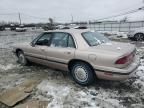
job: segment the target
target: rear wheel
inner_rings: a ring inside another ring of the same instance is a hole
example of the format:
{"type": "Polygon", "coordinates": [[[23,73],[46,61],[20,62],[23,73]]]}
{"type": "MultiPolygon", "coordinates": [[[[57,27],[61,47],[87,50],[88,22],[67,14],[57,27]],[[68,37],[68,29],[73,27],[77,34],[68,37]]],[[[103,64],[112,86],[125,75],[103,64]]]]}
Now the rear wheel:
{"type": "Polygon", "coordinates": [[[18,51],[18,55],[17,53],[18,57],[18,63],[19,63],[24,66],[28,64],[28,60],[26,59],[24,53],[22,51],[18,51]]]}
{"type": "Polygon", "coordinates": [[[136,33],[134,37],[136,41],[143,41],[144,39],[144,34],[142,33],[137,33],[137,35],[136,33]]]}
{"type": "Polygon", "coordinates": [[[74,80],[79,84],[85,86],[87,86],[91,84],[95,81],[95,75],[92,68],[87,64],[82,62],[78,62],[76,63],[72,66],[71,73],[74,80]]]}

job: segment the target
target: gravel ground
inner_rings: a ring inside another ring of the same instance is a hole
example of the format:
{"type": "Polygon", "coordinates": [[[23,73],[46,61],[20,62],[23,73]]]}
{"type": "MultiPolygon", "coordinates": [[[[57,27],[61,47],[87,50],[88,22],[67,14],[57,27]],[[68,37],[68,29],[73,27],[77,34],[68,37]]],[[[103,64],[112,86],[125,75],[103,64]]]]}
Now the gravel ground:
{"type": "MultiPolygon", "coordinates": [[[[125,81],[117,82],[100,80],[96,81],[93,85],[87,87],[83,87],[75,83],[71,78],[67,72],[57,71],[58,70],[53,70],[47,67],[34,64],[33,65],[24,67],[19,65],[16,61],[16,59],[11,52],[11,45],[19,42],[28,41],[32,40],[32,38],[39,34],[42,31],[30,31],[23,33],[10,32],[6,31],[8,32],[0,32],[0,41],[1,46],[0,53],[0,92],[6,91],[5,90],[16,86],[20,84],[29,79],[35,78],[42,79],[42,81],[36,88],[32,93],[30,97],[26,100],[38,99],[36,100],[45,100],[49,101],[48,108],[144,108],[144,56],[144,51],[143,42],[132,42],[128,40],[125,38],[120,38],[114,39],[115,41],[129,42],[136,45],[138,50],[137,53],[141,58],[141,62],[139,67],[136,73],[129,79],[125,81]]],[[[113,39],[112,36],[111,35],[111,39],[113,39]]]]}

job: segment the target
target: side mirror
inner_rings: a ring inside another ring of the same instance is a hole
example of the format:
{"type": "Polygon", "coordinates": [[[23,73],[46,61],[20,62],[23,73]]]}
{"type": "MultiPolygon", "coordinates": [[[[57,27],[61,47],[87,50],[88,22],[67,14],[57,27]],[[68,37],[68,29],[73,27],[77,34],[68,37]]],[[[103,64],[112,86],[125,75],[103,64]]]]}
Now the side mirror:
{"type": "Polygon", "coordinates": [[[30,44],[33,48],[35,45],[32,41],[30,44]]]}

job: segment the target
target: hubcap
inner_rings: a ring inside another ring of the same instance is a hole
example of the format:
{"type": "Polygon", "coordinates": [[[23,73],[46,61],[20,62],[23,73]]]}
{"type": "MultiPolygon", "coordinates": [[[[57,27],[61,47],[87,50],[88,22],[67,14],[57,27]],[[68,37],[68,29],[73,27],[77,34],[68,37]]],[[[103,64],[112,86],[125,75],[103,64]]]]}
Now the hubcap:
{"type": "Polygon", "coordinates": [[[143,35],[142,34],[138,34],[136,38],[137,38],[138,42],[139,41],[143,40],[143,35]]]}
{"type": "Polygon", "coordinates": [[[76,79],[82,82],[85,82],[87,80],[88,76],[88,75],[85,69],[84,68],[79,66],[80,67],[76,67],[74,72],[75,74],[76,79]]]}
{"type": "Polygon", "coordinates": [[[19,57],[19,62],[22,64],[26,63],[25,62],[25,58],[23,54],[20,54],[19,57]]]}

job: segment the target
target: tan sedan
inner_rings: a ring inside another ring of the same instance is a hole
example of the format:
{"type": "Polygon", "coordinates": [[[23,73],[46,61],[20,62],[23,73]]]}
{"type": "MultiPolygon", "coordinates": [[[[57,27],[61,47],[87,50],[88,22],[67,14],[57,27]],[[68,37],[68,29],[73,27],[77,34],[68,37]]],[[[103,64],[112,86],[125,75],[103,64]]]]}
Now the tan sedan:
{"type": "Polygon", "coordinates": [[[23,65],[27,65],[29,61],[49,66],[49,67],[66,71],[70,72],[73,78],[78,84],[85,85],[89,85],[93,83],[96,78],[110,80],[124,80],[128,78],[137,68],[139,64],[139,60],[135,53],[136,53],[136,49],[134,45],[126,43],[113,42],[109,40],[109,39],[98,33],[89,31],[90,30],[77,30],[71,29],[69,30],[58,30],[45,32],[40,35],[30,43],[25,43],[17,45],[14,46],[13,51],[16,55],[18,58],[19,63],[23,65]]]}

